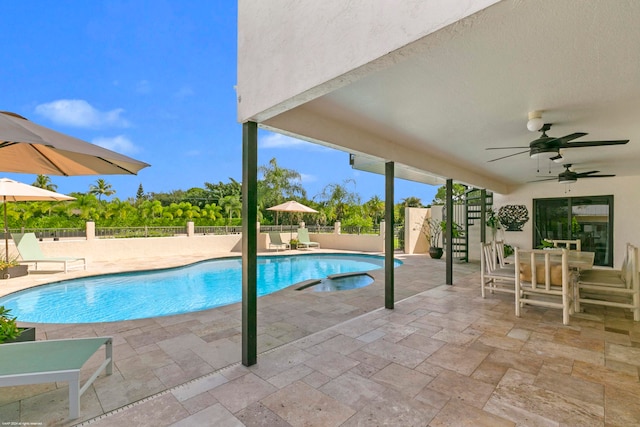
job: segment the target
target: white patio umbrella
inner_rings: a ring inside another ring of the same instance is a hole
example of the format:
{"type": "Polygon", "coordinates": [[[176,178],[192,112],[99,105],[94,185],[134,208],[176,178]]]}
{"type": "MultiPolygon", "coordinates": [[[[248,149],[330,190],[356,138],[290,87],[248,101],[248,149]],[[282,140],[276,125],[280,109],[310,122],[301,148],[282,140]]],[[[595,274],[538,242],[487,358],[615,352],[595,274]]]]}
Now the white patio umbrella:
{"type": "Polygon", "coordinates": [[[4,208],[4,223],[5,245],[5,251],[6,261],[9,262],[8,239],[7,204],[7,202],[26,201],[54,201],[75,200],[75,198],[15,181],[7,178],[0,178],[0,197],[2,197],[4,208]]]}
{"type": "Polygon", "coordinates": [[[300,203],[296,201],[291,200],[280,204],[266,209],[269,210],[276,211],[276,226],[277,224],[277,212],[287,212],[294,213],[292,212],[303,213],[318,213],[318,211],[314,209],[300,203]]]}
{"type": "Polygon", "coordinates": [[[91,175],[136,174],[140,170],[150,165],[112,151],[36,124],[15,113],[0,111],[0,170],[6,172],[28,173],[48,175],[59,175],[68,176],[91,175]]]}

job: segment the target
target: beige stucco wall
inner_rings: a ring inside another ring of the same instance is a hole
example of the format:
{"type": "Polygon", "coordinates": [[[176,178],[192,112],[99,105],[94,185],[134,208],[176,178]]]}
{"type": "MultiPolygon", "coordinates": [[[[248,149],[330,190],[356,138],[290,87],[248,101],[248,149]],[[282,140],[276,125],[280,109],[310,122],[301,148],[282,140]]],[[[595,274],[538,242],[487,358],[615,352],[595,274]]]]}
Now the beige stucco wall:
{"type": "Polygon", "coordinates": [[[404,229],[405,241],[404,252],[408,254],[421,253],[428,253],[429,249],[429,243],[423,233],[420,231],[423,223],[429,218],[431,217],[431,210],[428,208],[411,208],[407,207],[405,210],[405,231],[404,229]]]}
{"type": "MultiPolygon", "coordinates": [[[[369,252],[384,252],[384,236],[364,234],[362,235],[330,233],[313,233],[309,232],[309,237],[311,241],[319,243],[321,248],[326,249],[345,250],[369,252]]],[[[270,240],[268,234],[263,233],[258,236],[258,251],[265,251],[269,250],[268,245],[270,240]]],[[[281,232],[281,238],[283,242],[287,242],[292,238],[297,238],[297,233],[281,232]]]]}
{"type": "Polygon", "coordinates": [[[533,199],[542,198],[614,195],[614,266],[620,268],[624,254],[625,245],[629,242],[640,245],[640,199],[639,195],[640,183],[640,177],[634,177],[619,177],[599,179],[582,179],[569,186],[555,182],[538,183],[524,186],[507,195],[494,194],[494,206],[496,210],[507,204],[523,204],[528,207],[530,220],[525,224],[522,232],[503,232],[506,243],[516,246],[530,248],[532,244],[533,228],[532,215],[533,199]]]}
{"type": "Polygon", "coordinates": [[[238,0],[238,69],[237,73],[238,121],[254,120],[258,122],[308,101],[402,59],[401,48],[446,26],[500,1],[498,0],[350,0],[272,0],[268,1],[238,0]]]}
{"type": "MultiPolygon", "coordinates": [[[[172,255],[177,257],[188,255],[214,256],[227,252],[241,252],[241,234],[233,235],[201,235],[189,237],[184,236],[172,237],[133,238],[111,239],[95,239],[91,240],[79,239],[63,239],[56,241],[46,239],[39,243],[42,251],[46,257],[85,257],[88,263],[99,261],[116,261],[122,259],[140,258],[172,255]]],[[[17,258],[13,242],[10,242],[10,254],[17,258]]]]}
{"type": "MultiPolygon", "coordinates": [[[[215,257],[225,253],[240,253],[242,236],[238,234],[231,235],[204,235],[165,237],[109,239],[62,239],[56,242],[49,238],[38,243],[46,257],[85,257],[88,263],[97,262],[117,261],[123,259],[155,257],[171,255],[176,257],[187,256],[215,257]]],[[[384,252],[384,237],[377,235],[362,235],[327,233],[310,233],[311,240],[320,243],[322,249],[347,250],[369,252],[384,252]]],[[[258,251],[267,251],[269,238],[267,233],[259,233],[258,238],[258,251]]],[[[11,240],[9,250],[11,259],[19,257],[11,240]]],[[[290,238],[290,233],[282,232],[282,240],[288,242],[290,238]]],[[[297,233],[293,232],[293,238],[297,238],[297,233]]]]}

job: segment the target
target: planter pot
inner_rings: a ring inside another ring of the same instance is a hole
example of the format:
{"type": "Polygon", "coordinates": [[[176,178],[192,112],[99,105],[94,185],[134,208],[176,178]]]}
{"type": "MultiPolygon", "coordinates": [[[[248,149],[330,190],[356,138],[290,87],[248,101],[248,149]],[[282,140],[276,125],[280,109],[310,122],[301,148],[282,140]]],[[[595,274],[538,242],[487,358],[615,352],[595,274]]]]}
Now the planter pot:
{"type": "Polygon", "coordinates": [[[435,247],[430,247],[429,249],[429,253],[432,259],[440,259],[443,255],[443,248],[435,247]]]}
{"type": "Polygon", "coordinates": [[[27,328],[19,328],[21,332],[19,336],[16,339],[12,340],[8,340],[3,343],[25,342],[30,341],[35,341],[36,337],[36,328],[34,327],[29,327],[27,328]]]}
{"type": "Polygon", "coordinates": [[[0,279],[8,279],[22,276],[26,276],[28,273],[28,265],[17,265],[15,266],[8,267],[0,270],[0,279]]]}

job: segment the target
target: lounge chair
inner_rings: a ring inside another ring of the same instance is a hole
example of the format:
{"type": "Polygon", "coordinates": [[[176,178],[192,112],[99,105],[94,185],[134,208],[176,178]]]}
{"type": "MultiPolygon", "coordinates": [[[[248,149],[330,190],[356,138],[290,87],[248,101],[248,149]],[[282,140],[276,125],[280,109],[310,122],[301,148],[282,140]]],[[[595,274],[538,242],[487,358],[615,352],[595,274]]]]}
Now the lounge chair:
{"type": "Polygon", "coordinates": [[[105,369],[107,375],[112,375],[112,337],[100,337],[98,338],[85,338],[33,341],[14,343],[7,343],[0,345],[0,376],[0,387],[58,382],[69,382],[69,415],[71,419],[79,418],[80,409],[80,397],[100,374],[105,369]],[[81,388],[80,383],[80,368],[104,345],[105,347],[105,360],[81,388]]]}
{"type": "Polygon", "coordinates": [[[289,244],[282,241],[280,232],[269,232],[269,238],[270,240],[269,245],[269,249],[270,249],[275,246],[276,251],[280,249],[289,249],[290,245],[289,244]]]}
{"type": "Polygon", "coordinates": [[[313,242],[311,241],[308,233],[308,229],[304,228],[299,228],[298,231],[298,248],[304,247],[306,248],[315,247],[320,248],[320,244],[317,242],[313,242]]]}
{"type": "Polygon", "coordinates": [[[58,257],[46,257],[42,252],[37,239],[34,233],[17,233],[11,235],[22,260],[18,263],[25,264],[35,264],[35,269],[38,270],[38,264],[45,263],[63,264],[65,274],[70,269],[79,268],[81,267],[86,270],[86,258],[58,257]]]}

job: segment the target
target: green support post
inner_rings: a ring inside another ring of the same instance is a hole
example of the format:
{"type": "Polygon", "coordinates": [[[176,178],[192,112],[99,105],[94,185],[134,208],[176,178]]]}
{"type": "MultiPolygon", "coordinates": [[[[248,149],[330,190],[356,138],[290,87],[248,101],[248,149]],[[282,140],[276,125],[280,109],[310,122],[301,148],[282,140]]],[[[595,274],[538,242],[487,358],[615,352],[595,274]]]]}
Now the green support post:
{"type": "Polygon", "coordinates": [[[242,362],[244,366],[254,365],[257,361],[257,124],[253,122],[243,123],[243,153],[242,164],[243,168],[242,193],[242,321],[242,362]]]}
{"type": "Polygon", "coordinates": [[[447,217],[445,234],[447,243],[446,250],[446,285],[453,285],[453,183],[452,179],[446,179],[446,209],[447,217]]]}
{"type": "Polygon", "coordinates": [[[385,228],[386,231],[384,244],[385,248],[385,308],[390,309],[394,309],[394,253],[395,247],[394,242],[395,238],[394,231],[394,177],[395,175],[393,162],[387,162],[385,165],[385,228]]]}

